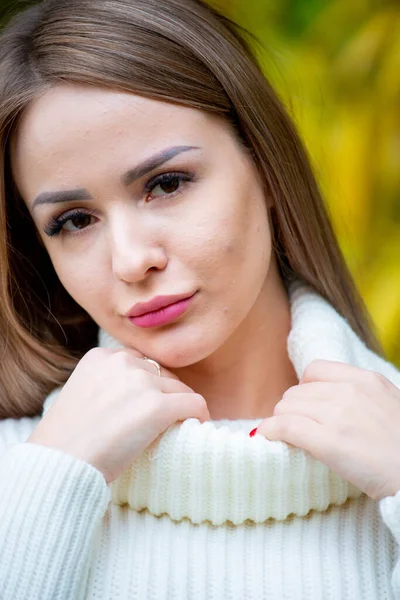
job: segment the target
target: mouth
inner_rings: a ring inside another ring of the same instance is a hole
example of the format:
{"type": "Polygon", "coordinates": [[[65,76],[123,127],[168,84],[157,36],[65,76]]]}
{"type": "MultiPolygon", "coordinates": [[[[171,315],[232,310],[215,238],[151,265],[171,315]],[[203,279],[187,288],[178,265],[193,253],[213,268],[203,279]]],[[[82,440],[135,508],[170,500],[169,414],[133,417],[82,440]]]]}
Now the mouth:
{"type": "Polygon", "coordinates": [[[198,291],[188,297],[179,300],[164,306],[155,310],[149,311],[136,316],[128,316],[130,322],[139,327],[144,328],[158,327],[174,321],[184,314],[191,304],[198,291]]]}

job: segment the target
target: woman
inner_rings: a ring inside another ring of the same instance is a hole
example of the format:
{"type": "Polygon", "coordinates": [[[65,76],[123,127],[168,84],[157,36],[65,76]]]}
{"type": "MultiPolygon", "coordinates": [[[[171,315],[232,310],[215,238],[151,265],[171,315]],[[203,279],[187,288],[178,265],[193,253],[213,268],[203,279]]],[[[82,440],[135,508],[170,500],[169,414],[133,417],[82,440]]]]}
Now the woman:
{"type": "Polygon", "coordinates": [[[396,564],[400,534],[400,372],[385,359],[340,251],[300,141],[237,26],[198,0],[49,0],[19,14],[3,32],[0,45],[0,128],[3,152],[1,199],[1,341],[0,580],[3,600],[263,598],[318,599],[400,598],[400,566],[396,564]]]}

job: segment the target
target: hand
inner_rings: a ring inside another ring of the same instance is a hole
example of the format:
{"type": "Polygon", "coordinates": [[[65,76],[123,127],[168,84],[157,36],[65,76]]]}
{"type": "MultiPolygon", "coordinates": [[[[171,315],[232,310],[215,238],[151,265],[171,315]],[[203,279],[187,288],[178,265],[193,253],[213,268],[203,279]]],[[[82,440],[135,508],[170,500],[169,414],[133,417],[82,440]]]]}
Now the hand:
{"type": "Polygon", "coordinates": [[[52,406],[46,413],[27,441],[55,448],[86,461],[102,472],[108,484],[115,480],[130,463],[165,430],[174,423],[192,417],[203,421],[211,418],[204,398],[180,381],[174,374],[163,367],[159,378],[154,365],[142,360],[143,355],[136,350],[123,348],[117,350],[93,348],[80,361],[52,406]]]}
{"type": "Polygon", "coordinates": [[[344,363],[316,359],[307,367],[298,385],[289,388],[275,407],[273,416],[264,420],[257,429],[257,433],[263,435],[270,440],[281,440],[305,450],[375,500],[394,495],[400,490],[400,389],[383,376],[375,372],[354,367],[344,363]]]}

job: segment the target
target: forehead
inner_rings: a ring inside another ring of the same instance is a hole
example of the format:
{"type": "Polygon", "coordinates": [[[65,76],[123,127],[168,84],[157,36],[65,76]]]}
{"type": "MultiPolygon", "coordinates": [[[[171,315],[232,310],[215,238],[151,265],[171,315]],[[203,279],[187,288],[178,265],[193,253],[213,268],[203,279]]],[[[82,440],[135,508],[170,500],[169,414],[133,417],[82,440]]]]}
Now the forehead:
{"type": "Polygon", "coordinates": [[[47,152],[52,153],[67,147],[78,138],[83,142],[106,136],[116,138],[124,138],[124,132],[135,133],[134,140],[138,143],[153,137],[158,138],[175,133],[180,130],[201,134],[206,132],[209,119],[203,112],[182,106],[141,97],[131,94],[91,87],[82,87],[70,85],[59,85],[32,102],[26,111],[19,125],[14,148],[22,144],[26,147],[35,148],[36,152],[47,152]]]}
{"type": "Polygon", "coordinates": [[[124,166],[121,162],[135,162],[169,145],[178,144],[204,146],[215,143],[216,127],[224,128],[223,123],[217,124],[217,119],[201,111],[175,104],[145,98],[131,94],[87,86],[60,84],[32,102],[24,114],[12,140],[11,149],[11,161],[14,178],[23,196],[39,192],[42,185],[66,185],[68,181],[90,176],[90,169],[96,169],[97,177],[101,171],[122,170],[124,166]]]}

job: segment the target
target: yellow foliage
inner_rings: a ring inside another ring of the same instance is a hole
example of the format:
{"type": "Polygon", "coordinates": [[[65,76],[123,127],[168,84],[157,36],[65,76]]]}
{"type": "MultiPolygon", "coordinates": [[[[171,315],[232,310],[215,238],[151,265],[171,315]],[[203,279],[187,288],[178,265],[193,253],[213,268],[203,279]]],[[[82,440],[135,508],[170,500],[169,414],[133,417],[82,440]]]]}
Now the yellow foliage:
{"type": "MultiPolygon", "coordinates": [[[[321,8],[300,35],[285,35],[284,30],[270,22],[262,22],[259,3],[255,0],[238,0],[226,6],[231,16],[259,37],[265,49],[260,56],[262,66],[292,114],[309,151],[343,251],[373,318],[388,358],[400,366],[400,5],[389,2],[376,3],[366,0],[337,0],[320,3],[321,8]],[[252,20],[252,7],[257,16],[252,20]]],[[[272,14],[278,3],[268,0],[265,4],[265,14],[272,14]]]]}

